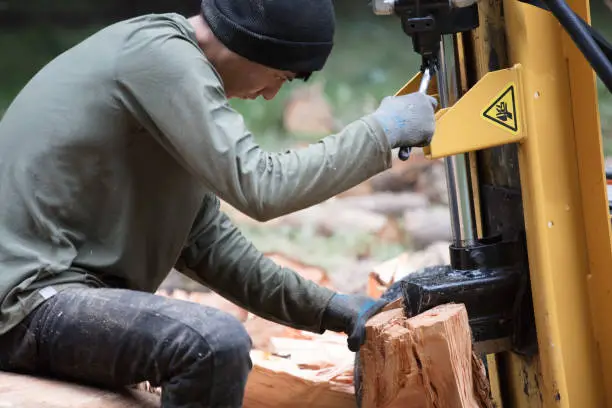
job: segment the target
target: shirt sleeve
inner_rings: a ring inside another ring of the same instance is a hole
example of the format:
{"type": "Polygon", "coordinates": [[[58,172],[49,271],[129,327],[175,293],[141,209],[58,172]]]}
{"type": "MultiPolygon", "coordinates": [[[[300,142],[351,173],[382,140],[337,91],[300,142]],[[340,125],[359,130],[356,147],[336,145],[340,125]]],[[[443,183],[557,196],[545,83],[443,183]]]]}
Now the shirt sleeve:
{"type": "Polygon", "coordinates": [[[118,98],[147,130],[194,176],[210,191],[240,211],[260,221],[265,221],[316,204],[352,187],[391,166],[391,150],[380,126],[368,115],[349,124],[341,131],[303,148],[277,153],[264,151],[257,143],[238,112],[231,108],[225,96],[220,77],[196,44],[186,36],[162,32],[137,33],[127,41],[118,59],[116,71],[118,98]]]}
{"type": "Polygon", "coordinates": [[[244,237],[225,214],[219,210],[219,199],[210,194],[205,200],[193,228],[190,239],[176,265],[176,269],[203,284],[234,303],[266,319],[294,328],[319,333],[323,333],[322,322],[324,310],[335,292],[301,276],[293,270],[281,267],[265,256],[244,237]]]}

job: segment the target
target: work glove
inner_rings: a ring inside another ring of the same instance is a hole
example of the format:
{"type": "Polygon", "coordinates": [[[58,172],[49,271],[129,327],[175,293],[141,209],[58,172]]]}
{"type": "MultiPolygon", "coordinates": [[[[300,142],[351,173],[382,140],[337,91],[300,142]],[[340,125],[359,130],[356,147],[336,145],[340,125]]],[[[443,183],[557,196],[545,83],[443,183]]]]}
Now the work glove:
{"type": "Polygon", "coordinates": [[[331,299],[324,313],[323,320],[323,325],[324,329],[338,332],[345,332],[348,336],[348,349],[356,353],[365,341],[365,325],[368,320],[379,312],[389,301],[382,299],[377,300],[367,296],[359,295],[355,295],[335,294],[331,299]]]}
{"type": "Polygon", "coordinates": [[[423,93],[417,92],[404,95],[385,97],[381,102],[378,108],[372,115],[382,127],[391,148],[404,147],[408,148],[415,147],[421,147],[429,145],[433,136],[435,128],[435,109],[437,105],[436,99],[423,93]]]}

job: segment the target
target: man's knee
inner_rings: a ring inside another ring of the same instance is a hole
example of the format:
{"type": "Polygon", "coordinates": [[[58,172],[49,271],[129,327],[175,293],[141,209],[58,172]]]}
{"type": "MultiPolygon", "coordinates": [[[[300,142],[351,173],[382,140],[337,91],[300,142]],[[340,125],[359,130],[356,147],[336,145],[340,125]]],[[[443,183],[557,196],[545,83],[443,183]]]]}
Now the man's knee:
{"type": "Polygon", "coordinates": [[[192,305],[193,309],[186,313],[183,319],[179,320],[178,334],[174,336],[173,342],[182,349],[183,353],[179,353],[186,357],[193,369],[201,371],[205,376],[222,377],[228,377],[235,381],[245,380],[252,367],[250,356],[252,341],[243,324],[233,316],[220,310],[198,305],[192,305]]]}
{"type": "Polygon", "coordinates": [[[252,342],[250,337],[243,324],[233,316],[225,312],[217,311],[211,317],[214,326],[214,330],[206,329],[203,337],[206,342],[212,351],[215,362],[215,372],[221,371],[231,373],[241,373],[246,377],[251,369],[252,365],[250,357],[250,351],[252,347],[252,342]]]}
{"type": "Polygon", "coordinates": [[[229,363],[245,362],[250,370],[251,366],[250,353],[253,344],[249,335],[244,326],[240,321],[230,314],[222,311],[213,309],[213,311],[208,310],[204,329],[201,334],[204,341],[208,344],[217,360],[221,359],[229,363]]]}

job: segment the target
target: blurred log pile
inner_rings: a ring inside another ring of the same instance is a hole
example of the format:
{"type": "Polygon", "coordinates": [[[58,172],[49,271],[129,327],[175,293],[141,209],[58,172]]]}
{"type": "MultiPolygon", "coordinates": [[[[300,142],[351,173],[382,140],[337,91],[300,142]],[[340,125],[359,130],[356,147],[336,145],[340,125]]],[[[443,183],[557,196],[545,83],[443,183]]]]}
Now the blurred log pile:
{"type": "MultiPolygon", "coordinates": [[[[323,237],[335,236],[340,237],[365,236],[382,245],[397,245],[411,255],[411,262],[420,257],[433,258],[429,261],[439,264],[447,262],[447,247],[451,239],[451,229],[443,161],[426,159],[420,150],[415,149],[407,162],[401,161],[394,155],[392,168],[375,176],[351,189],[320,204],[265,222],[258,222],[223,202],[221,207],[239,228],[246,227],[257,230],[260,234],[277,235],[276,231],[288,228],[314,230],[317,235],[323,237]]],[[[373,260],[367,248],[351,254],[352,260],[329,272],[329,280],[334,283],[350,281],[344,291],[357,292],[366,290],[365,279],[375,266],[381,263],[379,259],[373,260]]],[[[169,277],[162,285],[163,290],[180,289],[191,291],[207,289],[173,271],[169,277]]],[[[277,256],[295,259],[299,262],[317,265],[317,260],[307,254],[300,256],[295,253],[282,253],[282,248],[267,248],[266,252],[279,252],[277,256]]]]}

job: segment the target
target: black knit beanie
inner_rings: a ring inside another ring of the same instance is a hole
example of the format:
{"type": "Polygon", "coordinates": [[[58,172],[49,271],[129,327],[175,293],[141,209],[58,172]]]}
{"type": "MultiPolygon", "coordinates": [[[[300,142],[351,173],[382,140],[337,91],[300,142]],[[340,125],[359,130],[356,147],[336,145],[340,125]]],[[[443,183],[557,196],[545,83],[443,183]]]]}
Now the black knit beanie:
{"type": "Polygon", "coordinates": [[[307,77],[310,72],[322,69],[332,49],[335,26],[335,19],[332,0],[202,0],[201,8],[203,17],[216,37],[229,49],[249,60],[276,69],[290,71],[307,77]]]}

